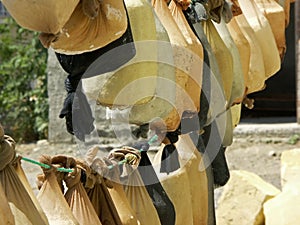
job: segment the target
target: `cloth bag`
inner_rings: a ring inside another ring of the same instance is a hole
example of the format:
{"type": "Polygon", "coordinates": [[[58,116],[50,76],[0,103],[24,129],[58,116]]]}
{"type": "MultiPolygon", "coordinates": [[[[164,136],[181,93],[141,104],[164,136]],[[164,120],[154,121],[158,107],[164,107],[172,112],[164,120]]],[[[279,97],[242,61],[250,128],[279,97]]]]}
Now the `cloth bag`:
{"type": "MultiPolygon", "coordinates": [[[[133,33],[135,36],[135,45],[139,52],[135,60],[132,61],[127,70],[120,71],[107,76],[111,76],[111,84],[107,81],[108,88],[112,88],[119,92],[118,97],[122,97],[124,92],[127,97],[132,95],[135,100],[133,105],[129,99],[126,104],[132,104],[128,107],[124,109],[123,107],[118,108],[113,106],[107,109],[108,114],[112,115],[112,119],[116,119],[120,122],[127,122],[129,119],[129,123],[140,125],[147,123],[155,118],[159,117],[163,119],[172,111],[175,100],[175,90],[176,86],[175,79],[172,49],[167,32],[157,17],[151,5],[146,0],[134,1],[126,0],[125,2],[128,10],[133,29],[133,33]],[[148,66],[153,68],[153,63],[156,64],[157,70],[148,76],[142,77],[147,74],[148,66]],[[155,31],[149,29],[148,32],[141,32],[143,26],[153,27],[153,21],[155,26],[155,31]],[[126,87],[120,79],[129,80],[126,87]],[[151,94],[152,84],[155,85],[155,93],[151,94]],[[119,78],[124,88],[118,86],[119,78]],[[149,15],[148,20],[145,20],[145,15],[149,15]],[[119,74],[123,76],[118,78],[119,74]],[[148,37],[145,35],[149,32],[148,37]],[[147,60],[146,63],[141,61],[147,60]]],[[[106,84],[101,86],[101,81],[105,82],[105,77],[87,78],[82,81],[88,94],[92,89],[96,91],[87,95],[91,98],[101,96],[97,100],[101,105],[106,97],[101,97],[103,93],[101,87],[106,88],[106,84]]],[[[117,105],[117,101],[113,104],[117,105]]]]}
{"type": "Polygon", "coordinates": [[[218,64],[219,69],[222,79],[222,84],[224,91],[227,108],[229,105],[231,95],[233,79],[233,60],[229,50],[228,49],[216,29],[212,21],[208,20],[203,22],[203,26],[204,32],[211,47],[213,54],[214,54],[218,64]]]}
{"type": "Polygon", "coordinates": [[[236,22],[241,31],[247,40],[250,46],[250,50],[249,69],[248,74],[245,85],[246,87],[246,94],[248,94],[259,91],[263,89],[265,85],[265,69],[262,51],[259,44],[254,31],[249,24],[246,19],[244,14],[239,14],[241,15],[236,16],[232,19],[232,23],[236,22]]]}
{"type": "Polygon", "coordinates": [[[174,205],[176,218],[175,223],[176,225],[185,224],[193,224],[193,213],[191,209],[192,208],[191,197],[191,193],[190,189],[188,176],[187,172],[185,168],[180,168],[175,171],[168,174],[166,173],[161,173],[159,166],[161,162],[161,157],[163,150],[163,145],[154,157],[153,164],[156,168],[156,172],[159,179],[164,189],[168,195],[170,199],[174,205]]]}
{"type": "MultiPolygon", "coordinates": [[[[133,38],[135,42],[136,54],[129,62],[115,70],[115,71],[83,79],[83,88],[88,98],[91,99],[96,100],[98,104],[114,108],[120,107],[124,108],[136,104],[144,104],[150,101],[155,92],[157,80],[157,46],[155,42],[157,39],[155,22],[151,7],[146,6],[144,1],[134,2],[130,0],[126,0],[125,2],[131,27],[133,38]],[[147,32],[141,32],[145,26],[147,28],[147,32]],[[146,80],[147,86],[142,82],[146,80]]],[[[93,63],[90,68],[93,69],[93,63]]],[[[121,49],[117,51],[123,51],[121,49]]]]}
{"type": "Polygon", "coordinates": [[[64,173],[62,178],[66,186],[66,191],[64,195],[65,198],[74,216],[79,223],[79,224],[86,225],[90,224],[101,225],[101,223],[97,215],[93,206],[90,201],[81,181],[81,169],[77,165],[76,161],[74,158],[63,155],[57,155],[52,157],[51,162],[52,164],[57,165],[61,167],[73,169],[73,172],[69,173],[64,173]]]}
{"type": "Polygon", "coordinates": [[[128,25],[126,12],[123,0],[112,1],[108,0],[104,0],[100,2],[98,15],[92,19],[84,12],[83,7],[84,1],[80,1],[68,21],[62,28],[58,34],[54,33],[57,37],[51,42],[50,46],[57,52],[67,54],[78,54],[95,50],[105,46],[121,37],[125,32],[128,25]]]}
{"type": "Polygon", "coordinates": [[[176,147],[179,155],[179,159],[181,167],[177,170],[168,174],[160,172],[161,156],[164,146],[162,146],[154,157],[153,164],[158,175],[159,179],[174,205],[176,214],[176,224],[206,224],[208,219],[208,200],[207,179],[204,165],[201,161],[201,156],[200,154],[194,145],[188,134],[184,135],[181,135],[176,143],[176,147]]]}
{"type": "Polygon", "coordinates": [[[80,180],[81,178],[81,170],[77,168],[76,168],[74,173],[69,174],[65,176],[64,180],[68,189],[66,193],[65,192],[65,197],[73,213],[73,214],[77,220],[81,225],[87,225],[92,224],[99,225],[103,224],[100,221],[96,212],[80,180]]]}
{"type": "Polygon", "coordinates": [[[242,101],[244,97],[245,89],[244,82],[244,78],[241,61],[240,55],[237,47],[231,36],[230,32],[229,32],[225,22],[224,16],[222,16],[221,19],[220,23],[217,23],[213,22],[216,29],[223,41],[229,51],[231,55],[232,61],[232,69],[233,77],[231,94],[229,102],[230,107],[233,104],[242,102],[242,101]]]}
{"type": "Polygon", "coordinates": [[[193,218],[193,225],[199,225],[206,224],[208,219],[208,184],[206,172],[201,153],[197,149],[193,142],[189,136],[189,134],[179,136],[178,142],[176,144],[176,148],[178,149],[179,157],[180,162],[181,166],[185,168],[188,176],[190,189],[191,193],[191,199],[193,218]]]}
{"type": "Polygon", "coordinates": [[[48,220],[37,199],[28,180],[24,171],[21,164],[21,157],[18,157],[14,160],[13,165],[15,170],[19,178],[24,186],[26,190],[33,202],[46,224],[48,224],[48,220]]]}
{"type": "MultiPolygon", "coordinates": [[[[63,188],[62,183],[63,175],[56,171],[55,165],[50,169],[43,169],[44,174],[41,187],[37,196],[39,202],[47,217],[50,224],[61,225],[77,225],[81,224],[76,220],[63,194],[63,188]]],[[[48,165],[52,165],[51,157],[47,156],[41,156],[40,162],[44,163],[48,165]]]]}
{"type": "Polygon", "coordinates": [[[121,149],[116,149],[110,152],[109,159],[119,162],[127,158],[128,165],[127,163],[123,165],[122,170],[123,170],[121,178],[122,178],[125,192],[126,196],[140,223],[146,225],[160,225],[160,221],[158,215],[150,197],[147,191],[140,175],[137,169],[139,162],[141,157],[139,152],[136,149],[128,147],[124,147],[121,149]]]}
{"type": "MultiPolygon", "coordinates": [[[[188,64],[187,63],[188,68],[185,72],[185,76],[188,78],[185,84],[178,81],[178,83],[184,89],[191,101],[193,109],[189,104],[183,104],[182,110],[180,106],[178,108],[182,111],[199,112],[200,108],[200,96],[202,83],[203,63],[204,56],[203,49],[201,43],[196,36],[190,27],[184,15],[183,10],[183,6],[179,3],[173,0],[169,4],[169,8],[174,19],[179,29],[175,32],[181,32],[187,44],[186,47],[192,53],[188,53],[188,57],[184,55],[179,55],[178,61],[176,62],[180,69],[185,67],[182,67],[182,61],[187,60],[188,64]],[[182,58],[180,63],[179,58],[182,58]]],[[[181,102],[188,102],[185,96],[177,92],[177,99],[176,103],[181,102]]],[[[180,74],[178,74],[178,80],[180,79],[180,74]]],[[[184,44],[183,43],[176,43],[178,44],[184,44]]],[[[172,44],[176,44],[175,42],[172,44]]]]}
{"type": "Polygon", "coordinates": [[[112,199],[107,189],[108,188],[105,183],[104,179],[98,174],[90,175],[92,174],[88,175],[87,179],[92,180],[93,180],[91,184],[91,182],[86,182],[85,188],[89,198],[102,224],[122,225],[122,223],[112,199]]]}
{"type": "MultiPolygon", "coordinates": [[[[99,219],[102,224],[122,225],[120,218],[118,214],[115,206],[108,192],[107,188],[108,188],[103,177],[91,168],[86,161],[80,160],[76,160],[77,167],[85,172],[80,175],[84,177],[80,180],[82,181],[87,194],[94,209],[99,219]]],[[[94,150],[98,151],[98,147],[94,150]]],[[[89,155],[89,153],[86,154],[89,155]]]]}
{"type": "MultiPolygon", "coordinates": [[[[206,126],[210,124],[220,113],[224,112],[227,104],[225,98],[225,94],[224,90],[222,77],[219,69],[218,62],[206,35],[204,31],[203,22],[191,21],[191,26],[193,27],[194,31],[201,42],[207,54],[206,58],[204,57],[203,77],[201,97],[207,99],[208,108],[206,118],[203,124],[206,126]]],[[[206,105],[201,105],[199,113],[202,114],[206,110],[202,108],[206,105]]],[[[202,102],[200,101],[200,104],[204,103],[202,102]]],[[[202,118],[201,114],[200,118],[202,118]]]]}
{"type": "Polygon", "coordinates": [[[154,205],[158,214],[160,221],[162,225],[173,225],[175,224],[176,216],[175,208],[173,203],[160,182],[155,171],[146,151],[142,151],[141,154],[141,160],[138,167],[138,170],[142,178],[143,182],[144,183],[148,193],[151,198],[154,205]]]}
{"type": "MultiPolygon", "coordinates": [[[[49,224],[44,221],[38,210],[34,204],[17,174],[12,164],[16,156],[15,153],[15,144],[14,140],[10,137],[5,134],[2,138],[0,137],[0,153],[0,184],[2,187],[8,201],[12,203],[17,209],[12,212],[21,211],[24,216],[28,218],[28,221],[33,224],[39,224],[44,225],[49,224]]],[[[17,215],[16,215],[16,221],[18,220],[17,215]]]]}
{"type": "Polygon", "coordinates": [[[90,149],[86,155],[85,160],[88,165],[90,165],[91,169],[96,172],[105,179],[106,186],[108,187],[108,191],[111,198],[118,214],[123,225],[137,225],[141,223],[137,219],[136,215],[131,207],[129,202],[124,191],[123,185],[120,180],[120,171],[118,166],[114,165],[112,161],[105,157],[101,159],[97,156],[99,149],[98,147],[94,147],[90,149]],[[110,170],[108,166],[112,167],[110,170]]]}
{"type": "Polygon", "coordinates": [[[31,0],[2,0],[3,4],[9,13],[16,21],[19,25],[25,28],[30,30],[42,32],[50,34],[56,34],[60,32],[60,31],[69,19],[80,0],[55,1],[57,0],[43,0],[39,1],[31,0]]]}
{"type": "Polygon", "coordinates": [[[241,30],[236,21],[233,17],[230,22],[227,25],[228,30],[238,50],[242,66],[244,85],[245,89],[244,90],[244,94],[246,94],[248,89],[247,86],[249,86],[248,81],[249,83],[248,78],[250,63],[250,55],[251,53],[250,44],[241,30]]]}
{"type": "Polygon", "coordinates": [[[203,49],[199,41],[190,28],[182,12],[181,6],[176,5],[175,2],[171,2],[168,9],[166,2],[159,0],[153,0],[152,5],[159,19],[169,35],[170,41],[173,47],[174,62],[175,68],[176,86],[177,84],[176,90],[175,105],[173,111],[169,114],[165,120],[165,123],[168,131],[173,131],[177,129],[180,123],[180,120],[184,111],[198,112],[200,108],[200,96],[202,80],[203,54],[203,49]]]}

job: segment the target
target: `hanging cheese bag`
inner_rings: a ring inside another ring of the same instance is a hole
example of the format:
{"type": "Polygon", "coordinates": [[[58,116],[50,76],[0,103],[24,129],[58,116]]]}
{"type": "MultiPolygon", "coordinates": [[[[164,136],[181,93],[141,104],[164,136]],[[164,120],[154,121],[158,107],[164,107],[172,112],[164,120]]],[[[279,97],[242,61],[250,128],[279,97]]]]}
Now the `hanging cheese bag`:
{"type": "Polygon", "coordinates": [[[170,173],[160,173],[160,169],[162,154],[164,148],[164,144],[156,154],[153,161],[153,164],[156,168],[156,172],[159,179],[164,189],[168,195],[170,199],[174,205],[176,217],[175,221],[175,225],[188,224],[193,224],[193,216],[191,196],[191,192],[189,183],[189,179],[187,171],[185,167],[182,167],[170,173]]]}
{"type": "MultiPolygon", "coordinates": [[[[200,42],[194,33],[191,29],[182,11],[183,7],[174,0],[169,3],[169,8],[174,19],[174,20],[178,27],[177,31],[175,30],[170,31],[171,26],[168,30],[170,36],[175,35],[174,32],[182,33],[186,43],[182,41],[177,43],[175,42],[180,40],[176,38],[172,43],[181,47],[185,47],[189,51],[191,51],[187,53],[183,52],[179,52],[174,51],[175,57],[175,66],[178,67],[178,70],[184,70],[185,74],[176,74],[176,82],[187,94],[187,96],[184,96],[185,93],[180,93],[180,91],[177,91],[176,96],[176,107],[180,117],[184,111],[197,112],[200,110],[200,96],[202,83],[203,63],[204,56],[203,53],[203,48],[200,42]],[[182,75],[186,76],[186,83],[184,80],[180,81],[182,75]],[[186,62],[186,65],[182,64],[186,62]],[[183,53],[188,55],[181,54],[183,53]]],[[[184,49],[179,49],[181,51],[184,49]]]]}
{"type": "Polygon", "coordinates": [[[19,25],[27,29],[51,34],[56,34],[60,32],[60,31],[69,19],[80,0],[55,1],[57,0],[42,0],[38,1],[32,0],[2,0],[3,4],[9,13],[16,21],[19,25]]]}
{"type": "Polygon", "coordinates": [[[56,39],[51,42],[50,46],[57,52],[67,54],[79,54],[85,52],[89,52],[103,47],[121,37],[125,32],[128,25],[126,12],[123,0],[112,1],[108,0],[104,0],[100,2],[98,16],[92,19],[84,12],[83,7],[84,1],[80,1],[70,18],[57,35],[56,39]]]}
{"type": "Polygon", "coordinates": [[[116,208],[108,191],[103,177],[90,167],[87,162],[91,162],[91,158],[95,158],[95,153],[99,151],[98,147],[93,147],[85,156],[85,160],[76,160],[77,167],[84,171],[85,177],[82,181],[87,194],[94,209],[101,223],[103,224],[122,225],[122,223],[118,214],[116,208]]]}
{"type": "MultiPolygon", "coordinates": [[[[100,148],[97,147],[92,147],[86,155],[86,162],[90,165],[91,169],[97,173],[97,175],[104,176],[101,178],[101,182],[105,182],[105,184],[100,186],[104,189],[103,191],[109,196],[105,197],[108,201],[104,204],[109,204],[108,206],[114,221],[116,225],[120,223],[124,225],[138,225],[140,224],[133,209],[132,209],[124,191],[123,185],[120,180],[120,172],[119,167],[112,163],[112,161],[107,159],[105,156],[105,160],[98,158],[97,154],[100,148]],[[114,217],[116,211],[119,218],[114,217]],[[107,166],[111,166],[110,170],[107,166]],[[108,188],[106,189],[104,187],[108,188]]],[[[111,222],[108,215],[100,215],[100,219],[105,219],[101,221],[105,224],[105,222],[111,222]]],[[[99,203],[94,203],[95,199],[93,201],[94,206],[98,204],[96,208],[98,214],[100,213],[99,208],[99,203]]],[[[91,182],[89,179],[93,178],[88,175],[87,184],[91,182]]],[[[89,196],[92,197],[90,192],[89,190],[89,196]]],[[[96,183],[100,181],[96,181],[96,183]]]]}
{"type": "Polygon", "coordinates": [[[228,30],[238,50],[242,66],[244,85],[245,89],[244,90],[244,94],[246,93],[248,84],[248,78],[250,63],[250,56],[251,52],[250,45],[244,34],[243,34],[236,21],[235,17],[231,19],[231,20],[227,25],[228,30]]]}
{"type": "Polygon", "coordinates": [[[222,15],[220,23],[215,23],[214,21],[214,25],[220,36],[224,42],[230,53],[232,58],[233,67],[232,68],[233,77],[231,94],[230,98],[229,105],[242,102],[244,95],[245,90],[244,85],[244,78],[241,61],[240,55],[238,49],[229,32],[224,19],[224,16],[222,15]]]}
{"type": "Polygon", "coordinates": [[[193,142],[188,134],[184,135],[181,135],[176,145],[177,151],[178,149],[180,163],[182,167],[185,167],[188,176],[191,195],[191,199],[193,218],[193,225],[200,225],[207,224],[208,216],[208,184],[205,165],[204,165],[201,153],[197,149],[193,143],[193,142]]]}
{"type": "Polygon", "coordinates": [[[248,74],[245,85],[246,87],[246,94],[248,94],[262,90],[265,84],[265,69],[262,51],[260,47],[254,31],[250,26],[246,19],[244,14],[240,14],[240,15],[234,17],[232,20],[236,22],[241,31],[244,35],[248,42],[250,46],[250,50],[249,69],[248,74]]]}
{"type": "MultiPolygon", "coordinates": [[[[168,67],[170,73],[176,71],[173,80],[169,79],[167,82],[162,80],[159,84],[158,82],[157,95],[160,99],[154,99],[150,104],[140,105],[134,105],[131,110],[129,120],[131,123],[140,124],[136,121],[143,121],[140,118],[157,108],[160,112],[155,115],[164,121],[164,125],[168,131],[173,131],[178,128],[182,114],[185,110],[195,112],[199,111],[200,94],[202,79],[202,70],[203,50],[201,45],[189,27],[182,12],[175,7],[175,3],[171,2],[169,6],[172,12],[171,15],[167,6],[164,2],[154,1],[152,3],[159,23],[158,30],[162,31],[160,36],[164,37],[168,36],[168,39],[164,38],[160,38],[161,41],[167,41],[171,43],[169,51],[165,50],[160,52],[165,58],[167,54],[172,60],[172,68],[168,67]],[[188,52],[182,47],[187,47],[187,49],[192,50],[188,52]]],[[[168,72],[166,69],[159,68],[158,75],[165,79],[168,72]]],[[[156,116],[152,114],[147,121],[151,121],[156,116]]]]}
{"type": "Polygon", "coordinates": [[[44,225],[49,224],[43,219],[26,190],[25,188],[12,165],[16,156],[15,147],[15,142],[10,136],[5,135],[1,138],[0,136],[0,184],[2,187],[8,201],[12,203],[17,209],[17,211],[21,211],[28,219],[32,224],[39,224],[44,225]]]}
{"type": "Polygon", "coordinates": [[[119,169],[115,168],[110,171],[110,176],[113,180],[109,181],[109,186],[108,190],[111,197],[113,201],[120,218],[121,221],[123,225],[139,225],[140,223],[137,218],[137,216],[131,206],[127,198],[124,190],[124,186],[122,184],[120,180],[120,176],[119,169]]]}
{"type": "MultiPolygon", "coordinates": [[[[156,39],[158,40],[149,44],[154,44],[157,49],[157,80],[155,93],[152,97],[147,103],[143,104],[135,104],[128,108],[121,110],[108,109],[109,113],[112,114],[115,119],[117,114],[121,114],[118,117],[118,121],[125,121],[129,120],[129,123],[133,124],[140,125],[147,123],[158,117],[163,119],[166,118],[173,109],[175,102],[175,88],[176,88],[174,67],[173,52],[169,37],[167,32],[152,8],[146,0],[143,0],[139,3],[143,3],[143,7],[147,7],[151,9],[155,21],[156,31],[156,39]]],[[[156,79],[156,77],[155,76],[144,79],[142,79],[140,83],[136,82],[133,86],[128,84],[127,90],[121,90],[125,92],[131,88],[137,91],[135,87],[139,85],[145,88],[148,84],[152,82],[151,79],[156,79]]],[[[136,1],[125,1],[128,9],[132,8],[135,10],[136,5],[136,1]]],[[[147,44],[148,41],[143,42],[140,44],[147,44]]],[[[145,56],[141,56],[146,58],[149,56],[145,56]]],[[[138,96],[140,94],[136,93],[138,96]]]]}
{"type": "Polygon", "coordinates": [[[161,147],[154,157],[153,164],[163,186],[174,204],[176,213],[176,224],[191,224],[198,225],[207,224],[208,218],[208,187],[206,171],[201,155],[196,148],[188,133],[185,135],[181,135],[176,143],[176,147],[179,154],[180,167],[179,169],[168,174],[160,172],[161,158],[164,146],[161,147]],[[185,205],[181,203],[185,201],[185,205]]]}
{"type": "Polygon", "coordinates": [[[286,51],[286,47],[285,28],[285,13],[283,7],[278,4],[275,0],[255,0],[255,2],[262,13],[264,14],[268,21],[271,27],[277,46],[281,60],[284,56],[286,51]]]}
{"type": "Polygon", "coordinates": [[[128,167],[128,169],[127,173],[129,173],[127,180],[124,185],[126,195],[129,201],[132,208],[135,212],[140,223],[146,225],[160,225],[160,221],[158,215],[150,197],[146,189],[138,171],[139,170],[132,170],[132,168],[128,167]]]}
{"type": "MultiPolygon", "coordinates": [[[[44,180],[39,192],[37,198],[40,204],[48,219],[50,224],[61,225],[79,225],[79,223],[74,216],[67,202],[64,197],[62,187],[61,189],[62,180],[60,172],[55,171],[55,167],[50,169],[43,169],[44,175],[44,180]],[[59,184],[58,182],[59,179],[59,184]]],[[[51,157],[47,156],[41,156],[40,162],[48,165],[52,165],[51,162],[51,157]]]]}
{"type": "Polygon", "coordinates": [[[157,212],[147,191],[137,168],[141,158],[140,152],[136,149],[129,147],[124,147],[119,149],[115,149],[110,152],[108,158],[119,163],[122,161],[126,160],[126,162],[122,167],[122,173],[121,178],[123,182],[124,188],[125,193],[128,200],[140,223],[146,225],[160,225],[160,221],[157,212]]]}
{"type": "MultiPolygon", "coordinates": [[[[114,71],[90,77],[83,76],[83,88],[88,98],[91,99],[96,100],[98,104],[114,108],[122,107],[123,108],[137,104],[144,104],[150,101],[155,94],[157,81],[157,46],[155,42],[157,39],[155,21],[152,9],[145,1],[136,1],[126,0],[125,2],[134,41],[135,41],[136,55],[127,63],[114,71]],[[147,26],[147,30],[143,29],[147,26]]],[[[85,73],[89,75],[89,70],[93,70],[93,67],[98,65],[96,60],[85,73]]],[[[122,51],[121,47],[118,51],[122,51]]]]}
{"type": "Polygon", "coordinates": [[[86,188],[87,193],[102,224],[108,224],[110,223],[116,225],[122,225],[122,223],[120,217],[117,212],[116,208],[108,192],[107,187],[103,179],[100,178],[100,180],[96,182],[92,188],[86,188]]]}
{"type": "Polygon", "coordinates": [[[164,189],[158,178],[152,163],[150,160],[146,150],[141,152],[141,160],[138,166],[138,170],[149,195],[150,196],[158,214],[161,224],[162,225],[166,225],[175,224],[176,216],[175,208],[173,203],[167,193],[164,189]]]}
{"type": "Polygon", "coordinates": [[[253,0],[239,0],[239,4],[246,19],[250,26],[254,31],[256,37],[258,41],[260,47],[262,51],[265,69],[265,77],[268,78],[278,72],[280,68],[281,63],[279,54],[274,36],[270,25],[268,21],[265,16],[261,12],[253,0]]]}
{"type": "Polygon", "coordinates": [[[24,186],[26,190],[33,202],[46,224],[48,224],[48,220],[37,199],[29,182],[21,165],[21,158],[19,157],[17,157],[13,163],[13,165],[18,176],[24,186]]]}
{"type": "Polygon", "coordinates": [[[66,168],[74,168],[74,172],[70,174],[65,175],[64,180],[68,189],[64,196],[70,207],[75,217],[80,224],[85,225],[83,224],[90,225],[88,224],[102,225],[94,208],[81,182],[81,171],[80,169],[75,167],[76,166],[70,166],[72,167],[67,166],[66,168]]]}
{"type": "Polygon", "coordinates": [[[173,48],[174,63],[175,69],[175,78],[176,86],[175,103],[172,112],[168,114],[164,121],[168,131],[173,131],[178,128],[182,114],[185,110],[193,112],[199,111],[200,105],[200,95],[202,79],[203,55],[203,50],[201,45],[189,27],[182,12],[172,1],[169,6],[171,13],[170,12],[167,5],[164,1],[158,0],[159,1],[154,0],[152,3],[154,9],[163,26],[166,30],[173,48]]]}
{"type": "Polygon", "coordinates": [[[193,23],[193,27],[196,33],[204,48],[207,52],[209,63],[209,65],[203,65],[208,74],[203,74],[203,79],[202,86],[209,86],[209,90],[206,90],[206,88],[202,88],[204,94],[209,100],[209,108],[207,118],[206,125],[210,124],[216,117],[216,116],[225,111],[226,105],[226,101],[222,78],[216,57],[208,40],[201,22],[193,23]],[[208,82],[208,84],[205,83],[208,82]]]}
{"type": "Polygon", "coordinates": [[[14,225],[15,223],[14,215],[13,215],[9,205],[9,203],[6,197],[1,185],[0,186],[0,215],[1,219],[0,221],[0,225],[14,225]]]}
{"type": "Polygon", "coordinates": [[[216,58],[221,76],[222,78],[222,83],[225,95],[225,100],[228,101],[226,102],[228,108],[231,96],[231,95],[233,79],[233,60],[229,50],[228,49],[216,29],[212,21],[208,20],[203,22],[203,26],[204,32],[206,36],[211,47],[212,51],[216,58]]]}

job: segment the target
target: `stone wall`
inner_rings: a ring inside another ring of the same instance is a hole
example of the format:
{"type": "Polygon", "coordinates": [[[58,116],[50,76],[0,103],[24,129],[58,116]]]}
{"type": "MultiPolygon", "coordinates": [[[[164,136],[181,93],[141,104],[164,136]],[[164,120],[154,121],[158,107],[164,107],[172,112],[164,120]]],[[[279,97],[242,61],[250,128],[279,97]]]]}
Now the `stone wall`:
{"type": "Polygon", "coordinates": [[[48,86],[49,108],[49,127],[48,136],[49,142],[73,142],[73,137],[66,131],[65,120],[59,118],[59,114],[63,104],[66,93],[64,86],[64,81],[67,75],[60,66],[58,61],[53,50],[49,48],[48,53],[47,72],[48,82],[48,86]]]}

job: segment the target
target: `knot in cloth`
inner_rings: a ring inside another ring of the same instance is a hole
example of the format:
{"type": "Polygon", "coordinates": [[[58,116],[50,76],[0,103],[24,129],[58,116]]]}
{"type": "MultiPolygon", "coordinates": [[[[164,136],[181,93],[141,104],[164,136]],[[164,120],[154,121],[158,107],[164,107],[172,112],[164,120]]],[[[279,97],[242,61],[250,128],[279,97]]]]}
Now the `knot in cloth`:
{"type": "Polygon", "coordinates": [[[77,168],[74,168],[74,172],[66,174],[64,178],[64,180],[66,184],[66,185],[69,189],[80,183],[81,179],[81,169],[77,168]]]}
{"type": "Polygon", "coordinates": [[[207,9],[207,13],[209,14],[209,18],[216,22],[216,23],[220,23],[221,19],[221,15],[223,11],[223,7],[225,2],[224,0],[209,0],[206,5],[205,5],[207,9]]]}
{"type": "Polygon", "coordinates": [[[242,10],[241,9],[238,1],[236,0],[229,0],[230,3],[231,1],[232,7],[231,5],[231,9],[233,16],[237,16],[241,14],[242,14],[242,10]]]}
{"type": "Polygon", "coordinates": [[[191,3],[193,1],[189,0],[174,0],[176,3],[177,4],[184,10],[188,10],[187,9],[191,3]]]}
{"type": "Polygon", "coordinates": [[[123,161],[127,164],[131,165],[135,170],[139,164],[141,158],[141,154],[140,151],[132,147],[126,146],[125,146],[119,149],[115,149],[111,151],[108,157],[110,160],[114,160],[119,161],[117,162],[123,161]]]}
{"type": "Polygon", "coordinates": [[[2,171],[7,165],[11,164],[13,160],[14,160],[16,156],[15,149],[15,142],[10,136],[4,135],[3,134],[3,139],[0,143],[0,171],[2,171]]]}
{"type": "Polygon", "coordinates": [[[51,162],[52,160],[51,156],[47,155],[43,155],[39,158],[39,162],[41,163],[49,166],[49,168],[41,167],[42,169],[44,174],[46,175],[53,172],[54,173],[58,172],[57,171],[55,166],[53,166],[51,162]]]}

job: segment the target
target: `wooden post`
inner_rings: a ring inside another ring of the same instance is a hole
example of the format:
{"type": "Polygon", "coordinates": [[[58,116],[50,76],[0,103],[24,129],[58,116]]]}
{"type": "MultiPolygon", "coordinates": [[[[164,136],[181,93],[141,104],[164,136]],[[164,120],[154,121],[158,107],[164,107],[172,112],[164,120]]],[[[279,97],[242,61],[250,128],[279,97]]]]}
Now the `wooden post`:
{"type": "Polygon", "coordinates": [[[295,46],[296,44],[295,49],[296,69],[296,73],[297,85],[296,90],[297,88],[297,123],[300,124],[300,1],[298,0],[296,0],[294,4],[295,4],[295,46]]]}

